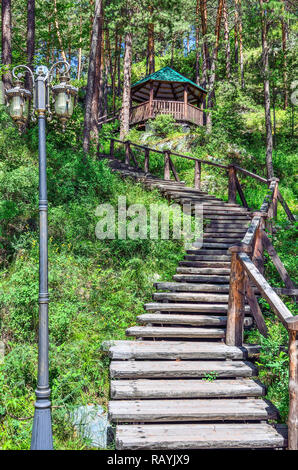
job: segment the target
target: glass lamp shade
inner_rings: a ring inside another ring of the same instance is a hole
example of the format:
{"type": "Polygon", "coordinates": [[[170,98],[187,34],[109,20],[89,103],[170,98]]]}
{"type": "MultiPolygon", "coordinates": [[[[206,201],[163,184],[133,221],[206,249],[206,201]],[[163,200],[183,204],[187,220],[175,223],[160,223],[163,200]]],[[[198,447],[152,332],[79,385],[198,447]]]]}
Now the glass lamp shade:
{"type": "Polygon", "coordinates": [[[6,91],[6,93],[8,100],[9,113],[12,118],[17,124],[20,129],[25,125],[28,119],[29,111],[29,103],[31,96],[31,92],[28,90],[22,88],[18,82],[15,88],[6,91]]]}
{"type": "Polygon", "coordinates": [[[66,77],[61,83],[52,87],[52,89],[55,101],[55,111],[63,126],[64,130],[66,121],[70,118],[73,112],[75,100],[75,96],[77,95],[78,89],[70,85],[66,77]]]}

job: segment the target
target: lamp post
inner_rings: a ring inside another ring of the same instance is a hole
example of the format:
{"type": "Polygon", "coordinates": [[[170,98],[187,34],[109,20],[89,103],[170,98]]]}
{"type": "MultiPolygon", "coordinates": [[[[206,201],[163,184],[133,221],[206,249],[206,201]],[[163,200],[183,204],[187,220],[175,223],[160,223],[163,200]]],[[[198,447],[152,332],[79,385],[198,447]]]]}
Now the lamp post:
{"type": "Polygon", "coordinates": [[[78,90],[69,84],[69,74],[70,66],[67,62],[59,61],[52,66],[49,71],[45,66],[37,66],[36,77],[26,65],[19,65],[13,69],[13,76],[16,80],[15,87],[6,91],[10,115],[18,125],[21,132],[24,128],[28,119],[29,103],[32,96],[30,91],[22,88],[22,74],[15,75],[17,69],[23,68],[31,75],[33,86],[33,107],[32,118],[37,112],[38,122],[39,146],[39,213],[40,217],[39,254],[39,334],[38,357],[38,377],[31,445],[31,450],[49,450],[53,449],[51,417],[51,407],[49,381],[49,361],[48,357],[49,347],[48,318],[48,306],[49,302],[48,287],[48,212],[46,166],[46,116],[51,119],[52,115],[50,108],[50,88],[54,96],[55,111],[62,123],[64,130],[66,121],[72,114],[74,106],[74,100],[78,90]],[[59,72],[63,74],[60,85],[51,86],[54,72],[60,66],[59,72]]]}

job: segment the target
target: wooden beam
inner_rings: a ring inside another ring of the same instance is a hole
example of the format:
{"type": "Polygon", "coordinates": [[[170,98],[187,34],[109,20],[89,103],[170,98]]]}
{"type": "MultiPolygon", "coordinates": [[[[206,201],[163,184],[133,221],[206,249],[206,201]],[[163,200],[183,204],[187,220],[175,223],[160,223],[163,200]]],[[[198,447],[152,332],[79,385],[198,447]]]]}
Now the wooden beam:
{"type": "Polygon", "coordinates": [[[294,216],[288,206],[286,202],[282,196],[279,190],[278,191],[277,195],[278,199],[282,205],[290,221],[294,222],[296,220],[294,216]]]}
{"type": "Polygon", "coordinates": [[[275,249],[272,244],[271,240],[267,236],[266,232],[262,231],[262,239],[264,247],[268,253],[273,263],[281,277],[285,285],[288,289],[295,289],[296,286],[289,276],[286,270],[275,249]]]}
{"type": "Polygon", "coordinates": [[[261,310],[253,290],[249,279],[246,274],[245,288],[246,286],[246,298],[249,304],[251,311],[252,314],[254,318],[258,329],[263,336],[266,337],[268,336],[268,330],[261,310]]]}
{"type": "Polygon", "coordinates": [[[184,86],[184,118],[187,119],[187,112],[188,96],[188,87],[186,83],[184,86]]]}
{"type": "Polygon", "coordinates": [[[169,163],[170,157],[170,152],[166,150],[162,153],[164,153],[164,179],[166,180],[170,180],[170,161],[169,163]]]}
{"type": "Polygon", "coordinates": [[[245,208],[249,208],[244,194],[240,183],[236,174],[235,175],[236,183],[236,187],[238,191],[239,195],[243,205],[245,208]]]}
{"type": "Polygon", "coordinates": [[[229,173],[228,200],[229,203],[236,203],[236,189],[237,191],[236,184],[236,170],[234,166],[235,165],[229,165],[229,173]]]}
{"type": "Polygon", "coordinates": [[[149,156],[150,152],[149,148],[145,148],[145,153],[144,168],[144,172],[147,173],[149,172],[149,156]]]}
{"type": "Polygon", "coordinates": [[[244,295],[245,289],[245,278],[242,264],[238,258],[238,254],[233,251],[231,260],[230,277],[230,284],[228,308],[228,313],[226,333],[226,344],[230,346],[242,346],[243,342],[243,325],[245,305],[245,299],[244,295]]]}
{"type": "Polygon", "coordinates": [[[177,172],[170,156],[169,157],[169,161],[170,167],[172,171],[176,181],[179,182],[180,182],[180,180],[179,176],[177,172]]]}
{"type": "Polygon", "coordinates": [[[288,450],[298,450],[298,337],[297,330],[290,330],[289,333],[289,403],[288,426],[288,450]]]}
{"type": "Polygon", "coordinates": [[[195,168],[194,181],[194,185],[195,189],[201,190],[201,162],[200,162],[196,160],[195,163],[195,168]]]}

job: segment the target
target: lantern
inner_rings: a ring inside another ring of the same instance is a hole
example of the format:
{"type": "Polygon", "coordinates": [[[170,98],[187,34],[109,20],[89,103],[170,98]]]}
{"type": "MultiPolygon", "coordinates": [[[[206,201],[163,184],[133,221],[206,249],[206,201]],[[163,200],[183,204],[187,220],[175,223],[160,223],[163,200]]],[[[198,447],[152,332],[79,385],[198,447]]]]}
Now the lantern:
{"type": "Polygon", "coordinates": [[[73,112],[75,102],[75,98],[78,92],[78,89],[69,84],[69,77],[63,76],[61,79],[61,83],[52,87],[52,90],[54,98],[55,107],[55,111],[62,124],[63,130],[65,130],[65,126],[66,122],[71,116],[73,112]]]}
{"type": "Polygon", "coordinates": [[[7,106],[8,105],[10,115],[17,125],[20,131],[24,128],[28,120],[29,112],[29,102],[32,95],[30,91],[22,88],[21,75],[19,75],[15,83],[15,87],[6,91],[6,95],[8,100],[7,106]]]}

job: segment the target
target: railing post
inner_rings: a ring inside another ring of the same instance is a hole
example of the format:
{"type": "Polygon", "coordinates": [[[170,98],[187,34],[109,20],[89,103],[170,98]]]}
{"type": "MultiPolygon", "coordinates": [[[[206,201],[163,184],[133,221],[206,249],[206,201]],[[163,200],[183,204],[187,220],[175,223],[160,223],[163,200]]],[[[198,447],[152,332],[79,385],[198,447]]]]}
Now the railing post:
{"type": "Polygon", "coordinates": [[[165,150],[164,153],[164,179],[166,180],[170,180],[170,152],[167,150],[165,150]]]}
{"type": "Polygon", "coordinates": [[[236,182],[236,170],[234,166],[235,165],[229,165],[229,177],[228,196],[228,202],[231,203],[236,203],[236,193],[237,189],[236,182]]]}
{"type": "Polygon", "coordinates": [[[129,165],[130,159],[130,141],[126,141],[125,144],[125,164],[128,165],[129,165]]]}
{"type": "Polygon", "coordinates": [[[197,159],[195,162],[195,168],[194,185],[195,189],[201,190],[201,161],[200,163],[197,159]]]}
{"type": "Polygon", "coordinates": [[[265,225],[264,219],[265,215],[264,213],[259,212],[256,212],[252,215],[255,216],[261,215],[261,220],[259,226],[256,231],[255,241],[253,250],[252,259],[253,262],[262,275],[263,273],[264,275],[264,260],[263,251],[264,253],[263,240],[262,233],[264,229],[265,225]]]}
{"type": "Polygon", "coordinates": [[[111,139],[110,142],[110,158],[114,158],[114,139],[111,139]]]}
{"type": "Polygon", "coordinates": [[[297,317],[294,317],[289,321],[287,323],[289,335],[289,403],[288,426],[288,450],[298,450],[298,330],[298,322],[297,317]]]}
{"type": "Polygon", "coordinates": [[[230,277],[229,299],[228,306],[227,324],[226,333],[226,344],[230,346],[242,346],[243,342],[243,325],[245,309],[245,273],[241,262],[238,257],[238,253],[244,251],[243,246],[235,246],[228,249],[232,256],[231,260],[230,277]]]}
{"type": "Polygon", "coordinates": [[[147,173],[149,172],[149,156],[150,152],[149,148],[145,148],[145,155],[144,168],[144,172],[147,173]]]}

